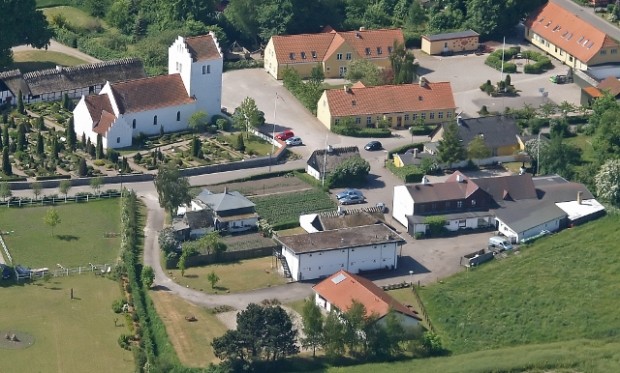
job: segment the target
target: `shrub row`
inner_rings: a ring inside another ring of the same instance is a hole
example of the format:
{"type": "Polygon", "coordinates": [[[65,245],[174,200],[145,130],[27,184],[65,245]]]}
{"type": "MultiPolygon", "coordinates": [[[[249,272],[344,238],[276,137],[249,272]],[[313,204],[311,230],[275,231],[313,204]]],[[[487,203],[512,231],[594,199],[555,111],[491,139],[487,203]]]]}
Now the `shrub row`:
{"type": "Polygon", "coordinates": [[[253,60],[238,60],[240,61],[230,62],[224,62],[223,69],[225,71],[242,69],[257,68],[262,68],[264,65],[263,61],[253,60]]]}
{"type": "MultiPolygon", "coordinates": [[[[490,54],[485,61],[485,64],[498,70],[502,71],[502,66],[501,49],[499,58],[496,54],[499,51],[496,51],[490,54]]],[[[509,62],[503,62],[503,71],[506,73],[517,73],[517,67],[515,63],[509,62]]]]}
{"type": "Polygon", "coordinates": [[[36,175],[35,180],[40,181],[50,180],[65,179],[70,179],[71,177],[71,175],[52,175],[48,176],[37,176],[36,175]]]}
{"type": "Polygon", "coordinates": [[[388,159],[386,166],[392,173],[401,179],[406,183],[414,183],[421,182],[424,173],[419,167],[411,165],[407,165],[403,167],[396,167],[392,161],[388,159]]]}
{"type": "Polygon", "coordinates": [[[386,128],[363,128],[343,126],[338,126],[334,125],[331,130],[334,133],[346,136],[357,137],[365,137],[386,138],[391,137],[392,134],[390,130],[386,128]]]}
{"type": "Polygon", "coordinates": [[[537,52],[531,51],[523,51],[523,56],[536,62],[533,64],[528,64],[524,66],[524,72],[532,74],[539,74],[545,72],[545,71],[553,68],[553,64],[549,58],[537,52]]]}
{"type": "Polygon", "coordinates": [[[422,143],[410,143],[412,144],[407,144],[393,149],[389,151],[388,152],[388,159],[391,160],[393,156],[393,154],[400,154],[404,153],[408,150],[416,148],[417,150],[421,152],[424,148],[424,144],[422,143]]]}

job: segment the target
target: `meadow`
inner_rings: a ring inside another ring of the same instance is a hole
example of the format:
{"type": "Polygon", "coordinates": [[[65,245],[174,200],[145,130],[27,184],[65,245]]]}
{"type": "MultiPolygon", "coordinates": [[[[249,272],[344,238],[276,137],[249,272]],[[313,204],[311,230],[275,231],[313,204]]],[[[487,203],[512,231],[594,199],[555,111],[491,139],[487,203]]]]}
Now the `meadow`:
{"type": "Polygon", "coordinates": [[[121,348],[116,341],[120,335],[130,333],[124,325],[124,319],[112,311],[112,302],[120,297],[119,286],[117,282],[90,274],[76,276],[57,278],[33,283],[16,285],[12,283],[1,284],[2,303],[0,315],[0,332],[19,331],[27,333],[34,337],[34,344],[28,348],[4,350],[0,348],[1,363],[0,370],[4,373],[33,372],[89,372],[95,370],[103,372],[131,372],[134,367],[132,353],[121,348]],[[74,290],[74,299],[70,300],[70,289],[74,290]],[[119,320],[116,327],[115,318],[119,320]]]}
{"type": "Polygon", "coordinates": [[[85,203],[61,203],[55,206],[61,221],[53,230],[45,224],[44,217],[49,207],[0,208],[0,229],[4,232],[12,232],[3,236],[13,258],[14,264],[21,264],[33,268],[56,268],[57,264],[69,267],[86,266],[90,263],[97,264],[110,264],[116,261],[119,253],[120,239],[116,236],[119,232],[119,223],[120,217],[119,202],[116,198],[85,203]]]}

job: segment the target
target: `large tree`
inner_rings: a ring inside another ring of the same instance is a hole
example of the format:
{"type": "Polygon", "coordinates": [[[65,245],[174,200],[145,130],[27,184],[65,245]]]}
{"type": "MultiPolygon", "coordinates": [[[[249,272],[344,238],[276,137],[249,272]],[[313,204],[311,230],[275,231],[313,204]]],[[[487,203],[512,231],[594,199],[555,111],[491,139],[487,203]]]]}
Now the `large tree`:
{"type": "Polygon", "coordinates": [[[569,144],[565,144],[561,136],[552,136],[549,145],[544,148],[544,152],[541,151],[539,169],[542,174],[557,174],[568,179],[572,179],[574,171],[574,166],[581,162],[581,154],[579,149],[569,144]]]}
{"type": "Polygon", "coordinates": [[[248,131],[247,135],[249,139],[249,132],[250,128],[255,128],[261,125],[261,115],[259,110],[254,99],[250,97],[246,97],[242,102],[236,109],[233,116],[233,120],[238,128],[244,128],[248,131]]]}
{"type": "Polygon", "coordinates": [[[491,155],[491,151],[486,144],[483,136],[477,136],[467,145],[467,154],[470,159],[483,159],[488,157],[491,155]]]}
{"type": "Polygon", "coordinates": [[[595,178],[595,183],[598,197],[616,206],[620,206],[620,159],[610,159],[602,165],[595,178]]]}
{"type": "Polygon", "coordinates": [[[187,178],[181,176],[178,169],[172,164],[166,164],[160,166],[154,181],[158,194],[160,206],[168,211],[173,218],[176,214],[177,208],[183,204],[189,204],[191,201],[190,186],[187,178]]]}
{"type": "Polygon", "coordinates": [[[366,59],[359,59],[352,61],[349,65],[346,76],[346,79],[353,82],[360,81],[366,86],[377,86],[383,84],[383,79],[381,71],[376,64],[366,59]]]}
{"type": "Polygon", "coordinates": [[[2,30],[0,34],[0,70],[10,67],[12,63],[12,56],[11,47],[23,44],[31,45],[36,48],[42,48],[47,46],[52,35],[52,32],[42,12],[36,9],[36,4],[35,0],[4,0],[0,2],[0,14],[2,14],[2,30]]]}
{"type": "Polygon", "coordinates": [[[412,52],[407,50],[404,44],[394,43],[393,50],[389,57],[394,77],[393,84],[410,84],[417,78],[417,66],[415,63],[415,58],[412,52]]]}
{"type": "Polygon", "coordinates": [[[257,20],[259,24],[259,35],[262,41],[266,43],[274,35],[285,34],[293,17],[293,5],[291,0],[271,0],[266,2],[263,6],[257,8],[257,20]]]}
{"type": "Polygon", "coordinates": [[[54,207],[50,207],[47,211],[44,217],[44,220],[45,224],[51,227],[51,233],[53,237],[54,232],[54,228],[59,224],[61,223],[61,219],[57,211],[54,207]]]}
{"type": "Polygon", "coordinates": [[[316,349],[322,347],[324,340],[323,334],[324,328],[324,318],[318,305],[314,302],[314,298],[312,297],[305,300],[301,315],[302,319],[303,330],[305,337],[301,339],[301,344],[304,349],[312,349],[313,353],[313,358],[316,354],[316,349]]]}
{"type": "Polygon", "coordinates": [[[454,163],[465,159],[466,154],[458,132],[458,124],[454,121],[444,126],[443,133],[443,138],[439,141],[438,148],[438,156],[441,161],[449,166],[454,163]]]}

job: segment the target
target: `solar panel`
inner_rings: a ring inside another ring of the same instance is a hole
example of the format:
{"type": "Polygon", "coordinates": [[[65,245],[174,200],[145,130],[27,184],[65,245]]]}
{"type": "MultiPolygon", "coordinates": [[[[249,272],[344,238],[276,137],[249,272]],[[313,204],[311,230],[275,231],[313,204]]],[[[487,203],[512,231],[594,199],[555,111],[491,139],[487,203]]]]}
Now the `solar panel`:
{"type": "Polygon", "coordinates": [[[343,273],[340,274],[330,280],[335,284],[338,284],[344,280],[346,279],[346,277],[343,273]]]}

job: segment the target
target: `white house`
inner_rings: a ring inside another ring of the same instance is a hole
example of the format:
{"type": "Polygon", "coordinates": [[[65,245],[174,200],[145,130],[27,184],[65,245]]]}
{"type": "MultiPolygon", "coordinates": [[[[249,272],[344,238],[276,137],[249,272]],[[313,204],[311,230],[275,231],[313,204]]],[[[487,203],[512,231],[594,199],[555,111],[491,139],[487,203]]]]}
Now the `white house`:
{"type": "Polygon", "coordinates": [[[315,303],[328,312],[332,310],[339,312],[346,312],[351,306],[354,301],[363,304],[366,310],[366,316],[375,315],[378,319],[379,324],[385,324],[385,317],[392,310],[403,327],[413,327],[418,326],[421,319],[415,312],[394,299],[382,289],[369,280],[362,277],[343,270],[340,270],[313,287],[315,295],[315,303]]]}
{"type": "Polygon", "coordinates": [[[169,75],[130,80],[113,83],[107,82],[98,95],[83,96],[74,110],[75,130],[78,136],[85,134],[94,144],[100,134],[105,148],[120,148],[130,146],[133,138],[140,134],[153,135],[163,132],[173,132],[187,129],[190,116],[197,111],[204,111],[210,116],[220,112],[223,63],[222,52],[213,33],[206,35],[186,38],[179,36],[169,49],[169,75]]]}
{"type": "Polygon", "coordinates": [[[191,203],[191,211],[207,210],[211,213],[214,226],[218,230],[223,230],[231,232],[238,232],[256,229],[259,217],[255,210],[255,204],[237,191],[228,191],[226,187],[223,193],[212,193],[205,188],[191,203]]]}
{"type": "Polygon", "coordinates": [[[405,242],[403,238],[384,224],[375,224],[355,227],[275,238],[282,246],[281,253],[288,266],[292,278],[297,281],[314,279],[328,276],[342,269],[354,273],[365,271],[384,269],[397,269],[399,248],[405,242]]]}

